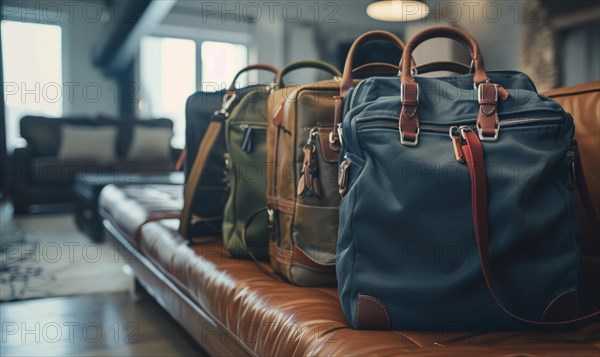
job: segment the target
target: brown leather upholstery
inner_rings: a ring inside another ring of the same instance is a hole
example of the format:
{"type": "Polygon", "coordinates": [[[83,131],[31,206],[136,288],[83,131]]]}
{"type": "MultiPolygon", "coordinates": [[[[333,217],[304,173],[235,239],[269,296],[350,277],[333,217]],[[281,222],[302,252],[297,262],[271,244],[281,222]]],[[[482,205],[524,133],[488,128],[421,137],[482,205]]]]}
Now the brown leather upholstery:
{"type": "Polygon", "coordinates": [[[463,332],[364,331],[354,330],[347,325],[340,307],[335,288],[302,288],[275,279],[261,272],[253,261],[231,259],[219,243],[189,247],[181,239],[176,230],[177,220],[167,220],[148,223],[143,226],[140,244],[144,255],[156,264],[209,314],[224,325],[238,341],[260,356],[347,355],[376,355],[409,352],[419,356],[454,355],[468,356],[497,355],[594,355],[600,347],[600,324],[591,325],[576,332],[548,333],[509,332],[489,333],[463,332]]]}
{"type": "MultiPolygon", "coordinates": [[[[572,114],[575,124],[575,136],[578,144],[582,165],[585,173],[585,177],[596,212],[600,215],[600,81],[591,82],[569,87],[556,89],[548,91],[543,94],[555,100],[568,112],[572,114]]],[[[584,303],[584,308],[588,311],[600,309],[600,259],[600,240],[593,232],[580,202],[578,202],[580,215],[580,225],[582,229],[582,248],[584,303]]]]}
{"type": "Polygon", "coordinates": [[[136,247],[139,233],[139,229],[144,223],[162,219],[175,218],[179,218],[180,212],[183,205],[183,190],[182,186],[176,185],[120,185],[122,186],[109,185],[103,189],[99,201],[99,211],[102,216],[110,221],[136,247]]]}
{"type": "Polygon", "coordinates": [[[557,101],[567,112],[571,113],[575,122],[576,131],[575,136],[577,139],[583,166],[585,171],[586,178],[596,209],[600,211],[600,101],[600,80],[569,87],[556,89],[548,91],[543,94],[557,101]]]}

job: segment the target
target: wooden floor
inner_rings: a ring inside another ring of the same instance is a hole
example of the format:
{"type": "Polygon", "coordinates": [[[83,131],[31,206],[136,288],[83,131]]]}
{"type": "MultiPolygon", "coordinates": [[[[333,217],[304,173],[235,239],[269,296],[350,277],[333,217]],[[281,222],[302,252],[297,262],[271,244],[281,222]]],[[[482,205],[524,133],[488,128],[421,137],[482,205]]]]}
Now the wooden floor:
{"type": "Polygon", "coordinates": [[[4,357],[13,356],[208,356],[194,341],[151,297],[145,295],[136,303],[125,293],[120,294],[79,296],[37,299],[0,304],[1,337],[0,356],[4,357]]]}

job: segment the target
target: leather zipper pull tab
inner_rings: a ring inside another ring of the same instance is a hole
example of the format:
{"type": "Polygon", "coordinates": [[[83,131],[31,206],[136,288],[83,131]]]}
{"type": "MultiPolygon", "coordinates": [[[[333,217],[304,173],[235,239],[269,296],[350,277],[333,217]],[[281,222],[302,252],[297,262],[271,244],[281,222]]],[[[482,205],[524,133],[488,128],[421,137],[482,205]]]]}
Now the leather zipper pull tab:
{"type": "Polygon", "coordinates": [[[307,192],[311,189],[311,182],[312,184],[311,175],[311,169],[312,153],[315,148],[313,144],[307,143],[304,148],[304,157],[303,166],[299,180],[297,190],[297,196],[300,198],[304,197],[307,192]]]}
{"type": "Polygon", "coordinates": [[[318,198],[322,198],[322,191],[319,180],[317,162],[316,138],[318,135],[318,128],[313,128],[310,133],[306,144],[304,148],[304,158],[302,172],[300,176],[297,191],[297,195],[300,199],[305,196],[314,196],[318,198]]]}
{"type": "Polygon", "coordinates": [[[452,142],[455,157],[456,161],[462,164],[466,163],[465,162],[465,160],[464,153],[462,147],[462,140],[460,132],[458,127],[454,126],[449,129],[449,135],[452,142]]]}

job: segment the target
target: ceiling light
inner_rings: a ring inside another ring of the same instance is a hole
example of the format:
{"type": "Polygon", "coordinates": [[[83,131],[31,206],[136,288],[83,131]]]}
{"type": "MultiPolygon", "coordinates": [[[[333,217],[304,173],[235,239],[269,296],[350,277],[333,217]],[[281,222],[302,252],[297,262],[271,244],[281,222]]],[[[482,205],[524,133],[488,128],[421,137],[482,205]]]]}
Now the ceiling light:
{"type": "Polygon", "coordinates": [[[367,8],[367,13],[371,18],[382,21],[404,22],[417,20],[425,18],[429,13],[429,6],[421,1],[409,0],[381,0],[371,3],[367,8]]]}

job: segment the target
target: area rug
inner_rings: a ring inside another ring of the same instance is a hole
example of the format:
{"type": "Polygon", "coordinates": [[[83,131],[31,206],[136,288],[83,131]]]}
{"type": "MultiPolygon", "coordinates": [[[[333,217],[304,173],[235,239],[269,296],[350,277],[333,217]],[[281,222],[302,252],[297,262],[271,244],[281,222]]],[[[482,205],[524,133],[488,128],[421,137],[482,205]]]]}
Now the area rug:
{"type": "Polygon", "coordinates": [[[132,277],[126,273],[126,263],[114,246],[108,243],[95,243],[77,230],[72,215],[64,214],[60,215],[37,215],[11,218],[3,215],[0,230],[0,301],[10,301],[46,297],[88,294],[110,293],[125,291],[130,286],[132,277]]]}

